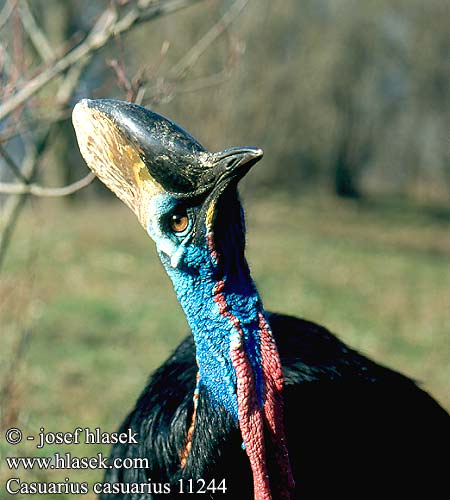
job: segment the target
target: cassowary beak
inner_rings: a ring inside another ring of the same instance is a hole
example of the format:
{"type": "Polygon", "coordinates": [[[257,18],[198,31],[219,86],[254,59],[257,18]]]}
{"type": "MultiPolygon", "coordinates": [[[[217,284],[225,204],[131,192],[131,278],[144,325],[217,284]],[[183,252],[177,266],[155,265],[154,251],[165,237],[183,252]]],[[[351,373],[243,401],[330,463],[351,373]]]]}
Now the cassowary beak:
{"type": "Polygon", "coordinates": [[[84,99],[75,106],[73,113],[73,121],[81,153],[89,167],[115,194],[133,210],[144,228],[148,227],[148,207],[151,200],[157,194],[168,193],[185,200],[187,204],[203,204],[203,211],[207,227],[212,224],[215,214],[215,202],[228,185],[239,181],[262,156],[262,150],[255,148],[232,148],[216,153],[207,152],[200,143],[174,123],[159,115],[140,106],[122,101],[112,100],[92,100],[84,99]]]}
{"type": "Polygon", "coordinates": [[[205,224],[207,234],[211,231],[215,219],[217,202],[224,191],[231,186],[236,186],[239,181],[245,176],[253,165],[261,159],[263,155],[263,151],[259,148],[243,147],[236,147],[227,149],[223,151],[211,154],[212,166],[208,174],[212,179],[211,183],[212,187],[209,191],[206,200],[203,204],[202,211],[205,217],[200,217],[200,222],[205,224]]]}

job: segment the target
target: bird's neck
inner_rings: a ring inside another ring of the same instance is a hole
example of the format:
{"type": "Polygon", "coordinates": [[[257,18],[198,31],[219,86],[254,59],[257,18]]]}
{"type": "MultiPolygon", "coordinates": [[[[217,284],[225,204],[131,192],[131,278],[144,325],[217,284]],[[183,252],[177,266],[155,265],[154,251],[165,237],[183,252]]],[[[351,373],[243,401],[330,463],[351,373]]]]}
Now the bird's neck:
{"type": "Polygon", "coordinates": [[[240,259],[238,270],[223,271],[228,266],[219,266],[211,260],[210,248],[192,248],[188,259],[200,261],[199,272],[191,273],[183,269],[179,270],[167,269],[172,280],[178,299],[185,313],[194,337],[201,385],[207,390],[213,403],[228,410],[235,420],[238,421],[237,380],[236,371],[230,355],[233,345],[242,342],[253,372],[258,399],[262,402],[262,376],[260,342],[261,325],[265,318],[263,306],[245,258],[240,259]]]}
{"type": "MultiPolygon", "coordinates": [[[[187,246],[179,268],[173,269],[165,265],[172,279],[177,296],[184,310],[194,336],[199,374],[195,396],[199,395],[202,388],[208,392],[210,400],[216,409],[228,411],[240,428],[244,446],[250,461],[254,482],[255,500],[267,500],[272,498],[267,467],[264,434],[269,434],[279,468],[281,488],[279,498],[289,498],[289,490],[294,485],[284,436],[282,391],[283,379],[279,355],[257,290],[242,252],[239,259],[221,263],[211,239],[205,247],[187,246]]],[[[183,451],[182,464],[186,455],[183,451]]],[[[196,405],[194,396],[194,417],[196,405]]]]}

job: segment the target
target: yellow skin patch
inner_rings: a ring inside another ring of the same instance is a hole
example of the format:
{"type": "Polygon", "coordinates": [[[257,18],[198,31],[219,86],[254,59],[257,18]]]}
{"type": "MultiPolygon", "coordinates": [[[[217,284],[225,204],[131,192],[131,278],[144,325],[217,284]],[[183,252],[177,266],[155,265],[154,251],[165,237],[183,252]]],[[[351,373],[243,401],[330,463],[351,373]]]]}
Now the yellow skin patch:
{"type": "Polygon", "coordinates": [[[140,157],[139,150],[132,145],[122,135],[111,119],[100,111],[94,108],[89,108],[85,103],[81,102],[75,106],[73,113],[73,122],[81,153],[88,166],[104,184],[116,194],[136,215],[142,226],[147,230],[147,210],[150,200],[156,195],[164,192],[162,186],[152,178],[146,166],[140,157]]]}
{"type": "Polygon", "coordinates": [[[207,233],[211,232],[212,231],[215,214],[216,208],[216,202],[214,199],[210,204],[207,211],[206,216],[206,221],[205,219],[207,233]]]}

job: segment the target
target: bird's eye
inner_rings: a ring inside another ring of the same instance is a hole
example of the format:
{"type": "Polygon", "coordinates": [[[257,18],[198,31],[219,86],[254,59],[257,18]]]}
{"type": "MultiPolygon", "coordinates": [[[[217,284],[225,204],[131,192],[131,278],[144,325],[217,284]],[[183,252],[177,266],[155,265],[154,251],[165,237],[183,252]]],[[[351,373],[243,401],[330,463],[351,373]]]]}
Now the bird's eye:
{"type": "Polygon", "coordinates": [[[170,226],[173,232],[178,233],[183,233],[188,228],[189,224],[189,218],[185,210],[184,212],[179,212],[172,214],[170,222],[170,226]]]}

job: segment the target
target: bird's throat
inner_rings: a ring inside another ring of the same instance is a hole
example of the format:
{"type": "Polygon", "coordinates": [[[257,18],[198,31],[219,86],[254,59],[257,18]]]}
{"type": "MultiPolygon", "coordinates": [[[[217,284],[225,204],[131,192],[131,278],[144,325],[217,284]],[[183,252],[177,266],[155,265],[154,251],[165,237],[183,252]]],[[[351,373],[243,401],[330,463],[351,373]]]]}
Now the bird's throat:
{"type": "Polygon", "coordinates": [[[176,293],[185,313],[194,337],[199,375],[196,393],[206,391],[215,410],[229,412],[240,428],[244,447],[249,458],[254,478],[255,500],[272,499],[266,462],[264,435],[270,435],[279,471],[278,497],[289,498],[288,492],[293,483],[284,435],[282,390],[283,382],[280,359],[261,300],[244,258],[240,263],[240,273],[228,273],[220,271],[228,267],[219,265],[212,245],[205,247],[193,247],[187,248],[184,261],[197,262],[196,272],[190,272],[181,265],[178,270],[165,266],[172,279],[176,293]]]}
{"type": "Polygon", "coordinates": [[[263,378],[261,362],[260,327],[260,318],[265,316],[262,303],[246,264],[241,262],[241,271],[238,276],[225,274],[218,272],[205,248],[193,247],[186,250],[189,255],[184,257],[184,261],[188,259],[202,262],[199,273],[186,272],[181,264],[179,269],[167,269],[172,279],[178,299],[184,311],[196,344],[196,354],[200,377],[199,382],[202,389],[208,392],[209,398],[217,411],[227,410],[237,423],[239,415],[237,393],[237,375],[231,354],[234,345],[241,344],[251,366],[252,376],[254,380],[253,387],[259,405],[263,405],[263,378]]]}

